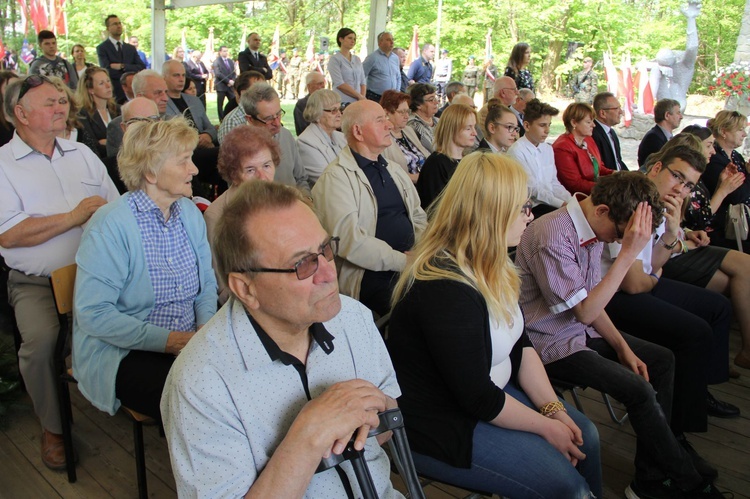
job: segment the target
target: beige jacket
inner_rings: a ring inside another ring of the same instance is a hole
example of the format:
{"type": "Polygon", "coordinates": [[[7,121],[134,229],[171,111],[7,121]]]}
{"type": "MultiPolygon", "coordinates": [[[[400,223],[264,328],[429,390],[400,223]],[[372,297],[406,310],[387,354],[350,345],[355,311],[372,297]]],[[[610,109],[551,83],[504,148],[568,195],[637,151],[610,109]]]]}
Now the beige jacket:
{"type": "MultiPolygon", "coordinates": [[[[386,242],[375,238],[378,211],[377,202],[368,179],[355,160],[350,148],[346,145],[339,155],[324,171],[312,189],[314,204],[322,225],[329,234],[340,237],[339,252],[337,260],[338,280],[340,292],[354,298],[359,299],[361,281],[365,270],[401,272],[406,265],[406,254],[392,249],[386,242]]],[[[400,166],[389,163],[387,169],[400,191],[417,239],[426,226],[427,220],[415,188],[408,176],[400,166]]]]}

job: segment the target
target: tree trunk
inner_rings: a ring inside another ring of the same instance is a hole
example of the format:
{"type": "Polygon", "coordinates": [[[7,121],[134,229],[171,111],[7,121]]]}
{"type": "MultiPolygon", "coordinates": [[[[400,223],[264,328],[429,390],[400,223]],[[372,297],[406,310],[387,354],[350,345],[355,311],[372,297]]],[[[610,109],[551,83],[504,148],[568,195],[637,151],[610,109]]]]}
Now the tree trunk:
{"type": "Polygon", "coordinates": [[[543,63],[541,79],[539,83],[539,88],[541,91],[549,94],[555,91],[555,70],[560,63],[560,58],[565,42],[562,38],[565,38],[567,24],[571,13],[571,6],[572,2],[568,1],[564,7],[561,15],[553,32],[554,39],[549,42],[548,50],[543,63]]]}
{"type": "Polygon", "coordinates": [[[737,44],[734,59],[734,63],[746,62],[750,62],[750,0],[746,0],[746,3],[740,26],[740,31],[737,40],[737,44]]]}

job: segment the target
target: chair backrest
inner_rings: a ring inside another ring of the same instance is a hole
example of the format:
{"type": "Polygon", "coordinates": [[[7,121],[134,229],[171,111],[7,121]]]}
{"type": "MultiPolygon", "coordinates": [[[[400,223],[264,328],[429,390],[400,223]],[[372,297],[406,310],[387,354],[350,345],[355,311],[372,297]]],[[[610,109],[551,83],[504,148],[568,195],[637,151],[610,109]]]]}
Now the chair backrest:
{"type": "Polygon", "coordinates": [[[60,268],[52,272],[50,279],[54,298],[57,310],[59,314],[64,315],[70,313],[73,307],[74,286],[77,269],[77,264],[72,264],[65,267],[60,268]]]}

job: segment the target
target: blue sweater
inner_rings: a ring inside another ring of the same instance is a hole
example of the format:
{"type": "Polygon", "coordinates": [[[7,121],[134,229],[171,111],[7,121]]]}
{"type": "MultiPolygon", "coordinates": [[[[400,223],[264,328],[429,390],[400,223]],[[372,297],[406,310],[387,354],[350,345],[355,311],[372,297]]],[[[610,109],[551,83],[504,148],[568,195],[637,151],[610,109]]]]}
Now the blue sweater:
{"type": "MultiPolygon", "coordinates": [[[[138,225],[128,203],[130,193],[126,193],[118,199],[100,208],[91,219],[83,235],[76,259],[78,267],[75,285],[73,339],[73,370],[81,392],[96,407],[113,415],[121,405],[115,394],[115,381],[120,362],[132,350],[164,352],[170,330],[144,322],[154,306],[155,299],[138,225]]],[[[211,255],[202,214],[188,198],[177,200],[181,207],[181,219],[198,261],[200,289],[194,303],[197,325],[203,325],[215,314],[217,303],[217,285],[211,265],[211,255]]]]}

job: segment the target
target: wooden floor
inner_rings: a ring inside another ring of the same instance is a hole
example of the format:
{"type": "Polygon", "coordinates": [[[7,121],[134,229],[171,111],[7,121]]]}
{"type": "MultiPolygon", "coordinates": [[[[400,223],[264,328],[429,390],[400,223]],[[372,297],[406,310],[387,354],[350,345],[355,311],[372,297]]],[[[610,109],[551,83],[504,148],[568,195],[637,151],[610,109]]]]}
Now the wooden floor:
{"type": "MultiPolygon", "coordinates": [[[[73,484],[68,483],[66,475],[45,469],[40,460],[40,428],[28,398],[24,396],[11,405],[0,430],[0,498],[40,498],[55,497],[74,498],[137,497],[131,421],[121,414],[111,417],[97,410],[84,399],[75,387],[71,386],[73,398],[74,436],[79,462],[77,467],[78,481],[73,484]]],[[[735,499],[750,499],[750,370],[741,370],[742,377],[711,389],[717,397],[739,406],[743,414],[741,418],[726,420],[709,418],[709,432],[688,437],[698,452],[719,469],[719,478],[716,483],[720,489],[733,492],[735,499]]],[[[619,426],[611,421],[598,392],[587,390],[581,393],[586,414],[597,424],[600,433],[606,498],[621,498],[633,474],[634,437],[629,423],[619,426]]],[[[176,496],[166,442],[155,427],[146,427],[144,433],[150,497],[167,498],[176,496]]],[[[425,489],[429,499],[445,499],[467,496],[466,491],[433,483],[425,489]]],[[[732,332],[732,351],[736,351],[739,344],[737,332],[732,332]]],[[[401,488],[399,477],[393,476],[396,487],[401,488]]]]}

